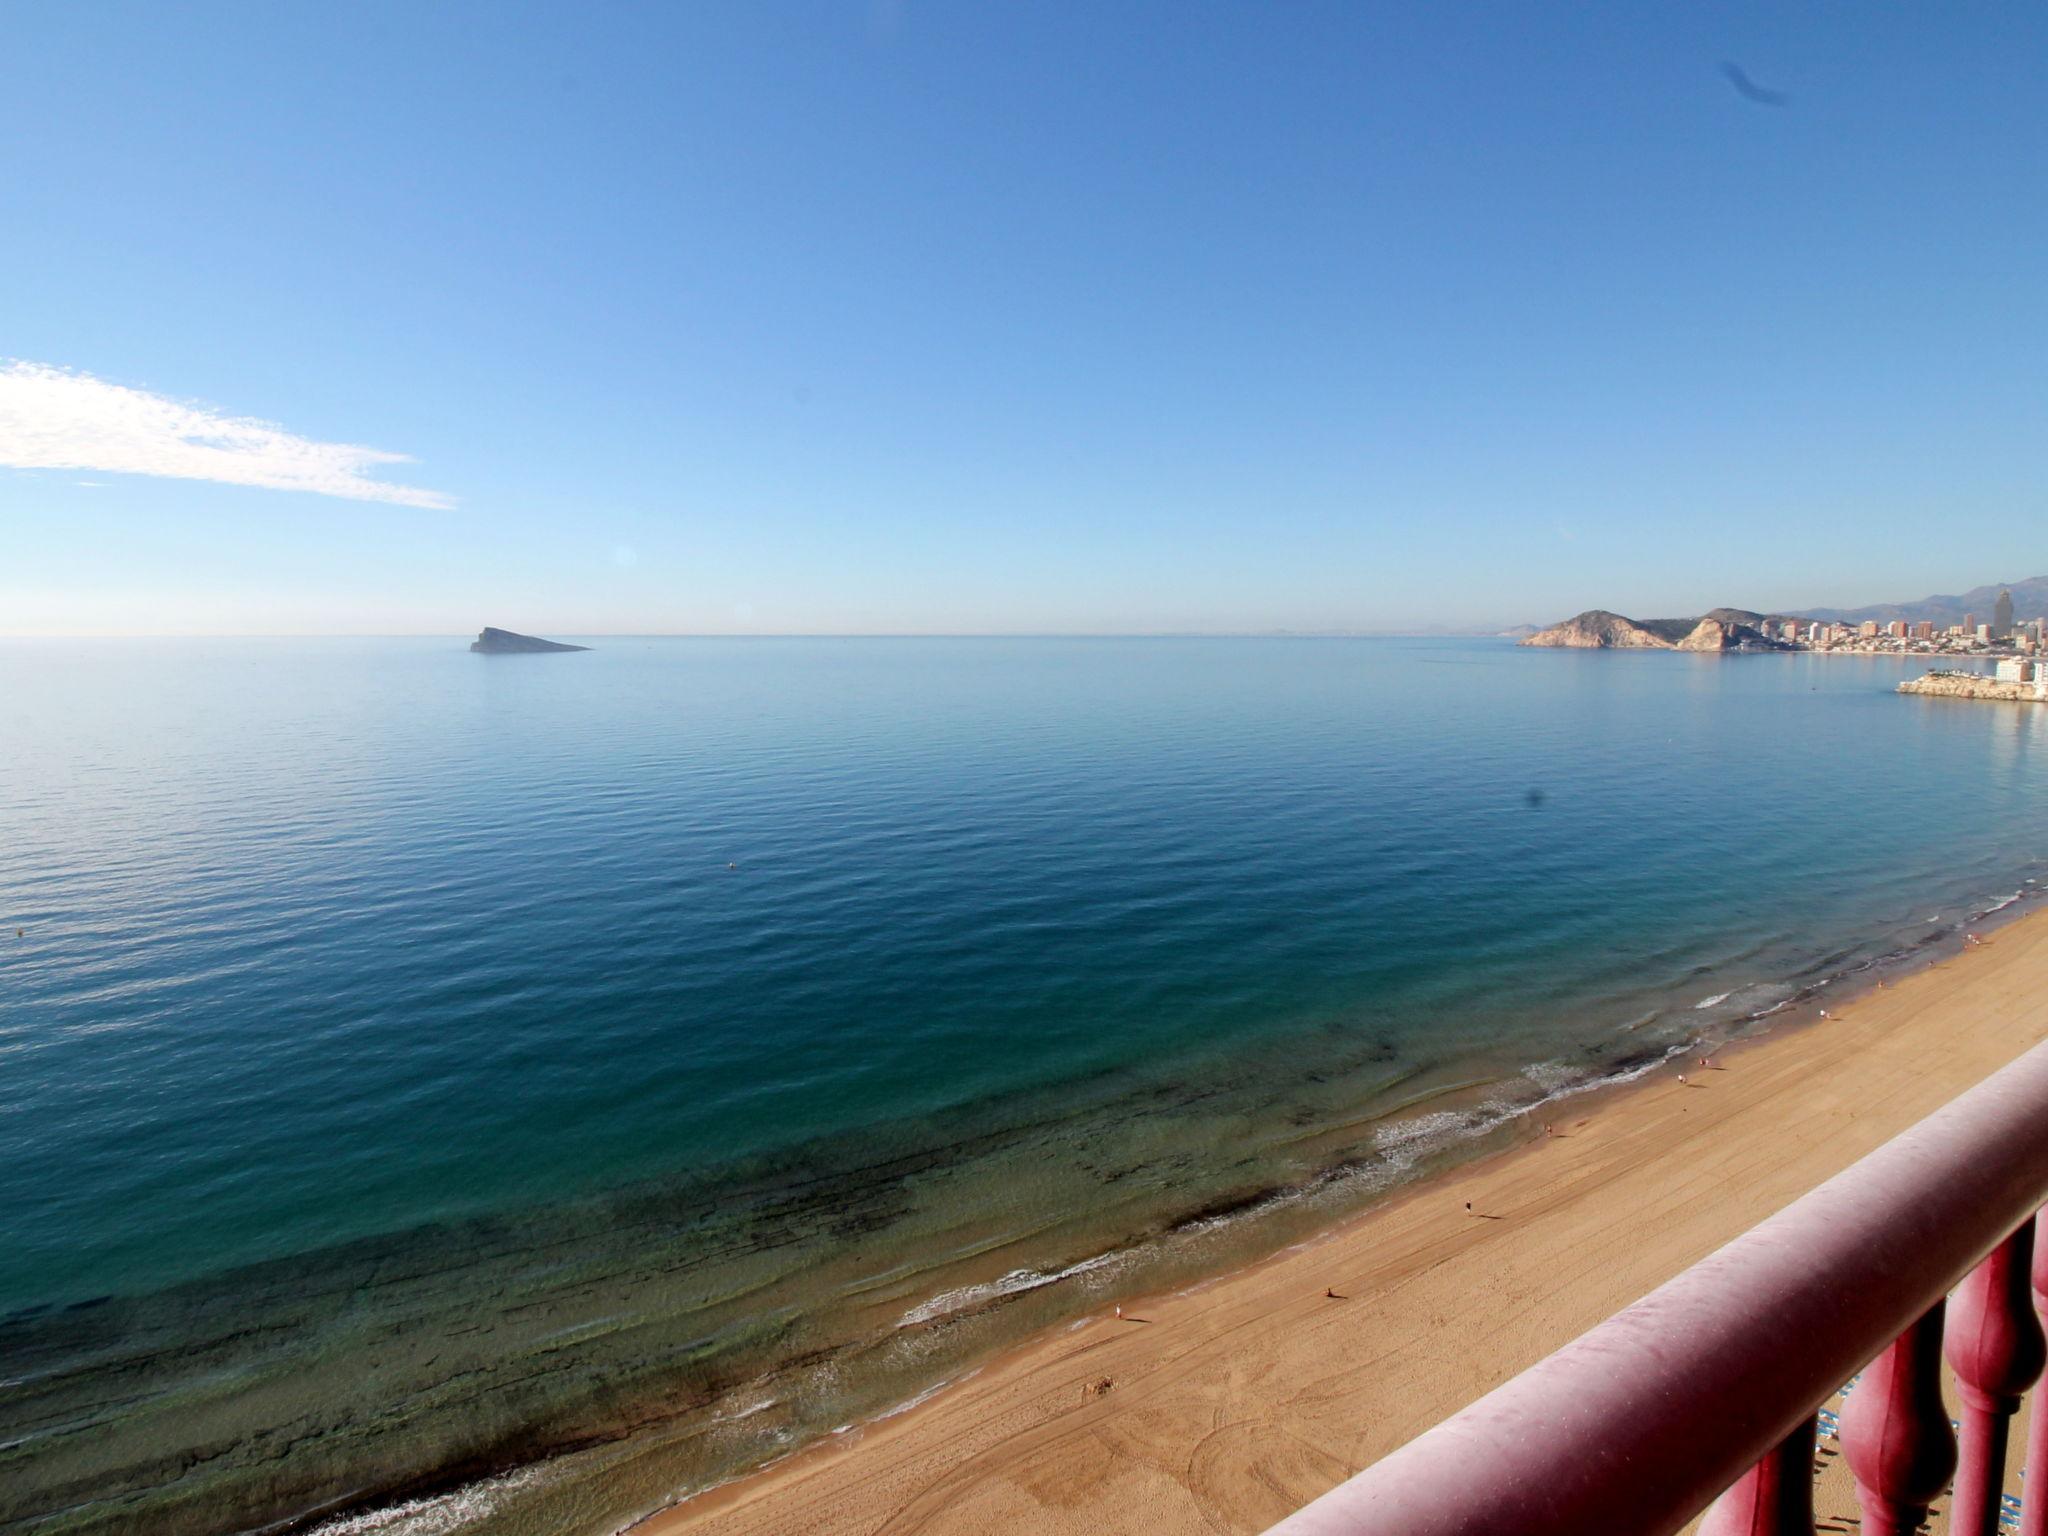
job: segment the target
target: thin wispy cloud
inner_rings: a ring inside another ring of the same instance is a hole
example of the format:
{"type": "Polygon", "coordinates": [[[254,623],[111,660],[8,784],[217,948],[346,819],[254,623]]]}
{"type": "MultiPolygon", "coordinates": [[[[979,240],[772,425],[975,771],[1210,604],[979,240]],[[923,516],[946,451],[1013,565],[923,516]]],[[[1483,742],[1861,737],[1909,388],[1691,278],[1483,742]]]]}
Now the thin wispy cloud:
{"type": "Polygon", "coordinates": [[[0,361],[0,467],[111,472],[208,481],[434,509],[451,508],[454,499],[446,494],[369,478],[381,466],[414,462],[409,456],[357,445],[318,442],[294,434],[272,422],[226,415],[210,407],[104,381],[88,374],[28,361],[0,361]]]}

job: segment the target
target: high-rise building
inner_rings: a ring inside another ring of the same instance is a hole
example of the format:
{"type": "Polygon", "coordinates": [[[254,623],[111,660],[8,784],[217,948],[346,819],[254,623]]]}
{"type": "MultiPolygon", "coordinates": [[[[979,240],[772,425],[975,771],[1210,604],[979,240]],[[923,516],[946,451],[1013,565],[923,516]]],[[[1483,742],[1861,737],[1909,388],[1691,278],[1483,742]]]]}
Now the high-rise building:
{"type": "Polygon", "coordinates": [[[2004,639],[2010,637],[2013,625],[2013,604],[2010,590],[2001,590],[1995,602],[1991,634],[1994,639],[2004,639]]]}
{"type": "Polygon", "coordinates": [[[1962,631],[1967,635],[1974,635],[1977,629],[1977,622],[1974,614],[1966,612],[1963,618],[1962,631]]]}

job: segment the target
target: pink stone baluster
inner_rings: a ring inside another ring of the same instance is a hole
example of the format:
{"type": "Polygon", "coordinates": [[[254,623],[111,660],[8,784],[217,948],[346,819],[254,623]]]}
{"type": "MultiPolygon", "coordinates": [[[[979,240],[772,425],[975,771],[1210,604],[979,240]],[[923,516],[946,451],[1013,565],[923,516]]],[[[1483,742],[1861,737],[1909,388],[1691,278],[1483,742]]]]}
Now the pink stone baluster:
{"type": "MultiPolygon", "coordinates": [[[[2019,1536],[2048,1536],[2048,1410],[2047,1394],[2037,1394],[2030,1416],[2026,1469],[2026,1483],[2023,1490],[2019,1536]]],[[[2037,1315],[2048,1320],[2048,1243],[2037,1242],[2032,1256],[2031,1273],[2032,1302],[2037,1315]]]]}
{"type": "Polygon", "coordinates": [[[1815,1536],[1812,1496],[1817,1431],[1815,1417],[1809,1416],[1713,1504],[1697,1536],[1815,1536]]]}
{"type": "Polygon", "coordinates": [[[1959,1382],[1962,1404],[1961,1457],[1948,1527],[1953,1536],[1996,1536],[2000,1494],[2003,1488],[2009,1424],[2022,1396],[2041,1374],[2048,1351],[2029,1296],[2029,1273],[2034,1251],[2034,1222],[2023,1224],[1959,1285],[1949,1302],[1944,1353],[1959,1382]]]}
{"type": "Polygon", "coordinates": [[[1864,1536],[1905,1536],[1916,1529],[1929,1506],[1947,1485],[1956,1465],[1956,1444],[1941,1395],[1940,1367],[1944,1304],[1939,1301],[1868,1366],[1846,1402],[1841,1418],[1840,1439],[1857,1487],[1864,1536]]]}

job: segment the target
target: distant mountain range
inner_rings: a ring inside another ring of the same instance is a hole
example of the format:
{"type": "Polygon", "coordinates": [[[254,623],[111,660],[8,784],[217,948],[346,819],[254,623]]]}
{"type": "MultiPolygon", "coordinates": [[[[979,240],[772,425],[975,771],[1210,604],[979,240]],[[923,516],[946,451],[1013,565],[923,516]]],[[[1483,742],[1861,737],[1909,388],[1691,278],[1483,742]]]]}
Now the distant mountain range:
{"type": "Polygon", "coordinates": [[[1935,595],[1913,602],[1874,605],[1852,609],[1818,608],[1793,611],[1785,616],[1857,624],[1873,620],[1884,624],[1898,619],[1910,622],[1929,621],[1942,628],[1962,622],[1966,614],[1974,615],[1979,623],[1990,622],[1994,602],[2001,590],[2011,590],[2015,618],[2029,618],[2048,614],[2048,575],[2028,579],[1982,586],[1957,595],[1935,595]]]}

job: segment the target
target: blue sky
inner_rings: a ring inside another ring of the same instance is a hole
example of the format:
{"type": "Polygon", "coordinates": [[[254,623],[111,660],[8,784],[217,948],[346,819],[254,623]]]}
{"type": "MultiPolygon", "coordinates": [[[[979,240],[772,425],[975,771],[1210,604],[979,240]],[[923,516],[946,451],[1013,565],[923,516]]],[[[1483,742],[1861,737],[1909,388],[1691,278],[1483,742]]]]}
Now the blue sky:
{"type": "Polygon", "coordinates": [[[2048,9],[2036,6],[1143,4],[117,5],[12,6],[0,90],[0,434],[0,632],[464,632],[489,622],[548,633],[1405,629],[1547,620],[1595,603],[1641,614],[1899,599],[2048,571],[2048,281],[2048,9]],[[1726,59],[1791,101],[1749,102],[1719,72],[1726,59]]]}

